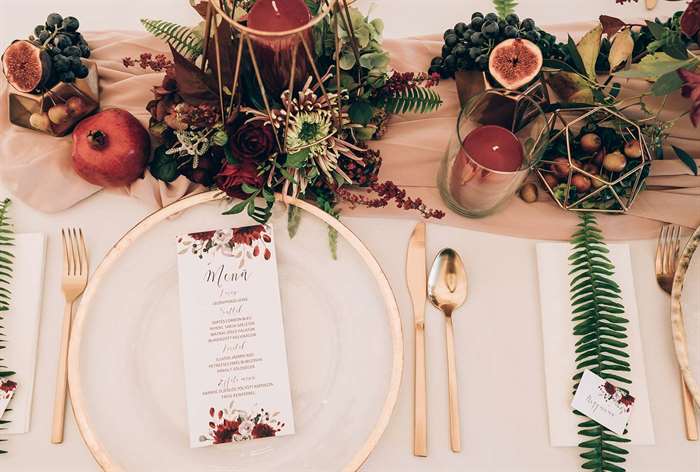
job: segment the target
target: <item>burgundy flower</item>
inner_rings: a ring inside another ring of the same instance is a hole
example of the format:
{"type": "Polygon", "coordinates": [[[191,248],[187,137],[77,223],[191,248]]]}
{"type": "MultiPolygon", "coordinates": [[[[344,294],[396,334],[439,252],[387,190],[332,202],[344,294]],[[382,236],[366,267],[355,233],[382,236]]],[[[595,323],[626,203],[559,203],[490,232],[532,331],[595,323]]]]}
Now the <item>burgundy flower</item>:
{"type": "Polygon", "coordinates": [[[234,156],[242,160],[262,160],[271,154],[275,149],[276,143],[273,129],[271,125],[266,125],[260,120],[256,120],[242,125],[233,135],[230,140],[230,147],[234,156]]]}
{"type": "Polygon", "coordinates": [[[275,429],[269,425],[265,423],[257,423],[253,428],[251,434],[252,438],[257,438],[272,437],[276,435],[275,429]]]}
{"type": "Polygon", "coordinates": [[[680,20],[680,30],[691,39],[700,31],[700,0],[693,0],[688,5],[680,20]]]}
{"type": "Polygon", "coordinates": [[[219,444],[232,442],[234,434],[238,434],[238,430],[240,423],[236,421],[223,420],[223,422],[216,426],[212,432],[214,444],[219,444]]]}
{"type": "Polygon", "coordinates": [[[231,197],[240,198],[242,199],[247,198],[247,194],[242,190],[242,185],[247,184],[256,187],[262,186],[263,182],[262,177],[258,175],[257,164],[251,160],[247,159],[235,164],[226,163],[214,179],[217,187],[231,197]]]}
{"type": "Polygon", "coordinates": [[[214,235],[216,231],[206,231],[202,232],[190,233],[190,235],[193,239],[203,241],[207,241],[211,239],[214,235]]]}
{"type": "Polygon", "coordinates": [[[1,383],[0,384],[0,391],[7,392],[9,392],[15,390],[17,383],[11,380],[6,380],[5,382],[1,383]]]}
{"type": "Polygon", "coordinates": [[[635,398],[629,394],[625,394],[619,401],[619,403],[623,404],[624,406],[629,407],[635,402],[635,398]]]}
{"type": "MultiPolygon", "coordinates": [[[[265,230],[264,225],[256,225],[242,228],[234,229],[232,235],[230,242],[233,244],[243,244],[251,246],[253,242],[260,239],[265,230]]],[[[264,235],[268,240],[270,236],[264,235]]]]}
{"type": "Polygon", "coordinates": [[[682,95],[691,100],[690,118],[693,126],[698,127],[700,124],[700,73],[681,68],[678,71],[679,77],[683,80],[684,84],[682,88],[682,95]]]}
{"type": "Polygon", "coordinates": [[[616,391],[616,387],[610,383],[609,382],[605,382],[604,387],[605,391],[610,395],[614,395],[616,391]]]}

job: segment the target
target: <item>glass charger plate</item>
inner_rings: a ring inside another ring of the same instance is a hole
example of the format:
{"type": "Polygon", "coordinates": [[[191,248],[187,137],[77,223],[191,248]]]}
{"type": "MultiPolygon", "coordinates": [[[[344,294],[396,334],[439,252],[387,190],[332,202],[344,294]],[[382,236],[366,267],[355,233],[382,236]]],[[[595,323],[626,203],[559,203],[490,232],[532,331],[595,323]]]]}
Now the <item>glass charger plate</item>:
{"type": "Polygon", "coordinates": [[[682,252],[676,272],[673,285],[671,311],[673,339],[681,370],[697,407],[700,407],[700,226],[690,238],[682,252]]]}
{"type": "Polygon", "coordinates": [[[92,277],[75,317],[69,354],[69,381],[73,408],[83,439],[100,466],[106,470],[147,471],[276,471],[280,470],[311,471],[356,470],[366,459],[386,427],[397,398],[403,358],[400,321],[395,300],[387,280],[371,253],[345,226],[312,205],[294,200],[289,202],[302,209],[302,221],[295,239],[288,238],[286,206],[277,203],[270,222],[275,230],[282,304],[296,431],[295,435],[189,449],[177,278],[175,237],[184,233],[252,224],[246,215],[220,215],[230,205],[219,192],[208,192],[183,199],[149,216],[122,237],[108,253],[92,277]],[[338,260],[332,260],[328,245],[328,224],[338,231],[338,260]]]}

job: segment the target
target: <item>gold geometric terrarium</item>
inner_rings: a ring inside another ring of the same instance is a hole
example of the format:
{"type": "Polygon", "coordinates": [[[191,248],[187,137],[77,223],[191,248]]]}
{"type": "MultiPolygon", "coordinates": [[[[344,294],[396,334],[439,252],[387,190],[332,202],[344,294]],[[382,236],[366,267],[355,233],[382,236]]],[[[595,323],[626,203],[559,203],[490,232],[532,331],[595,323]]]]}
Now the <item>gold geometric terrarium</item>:
{"type": "Polygon", "coordinates": [[[305,94],[313,94],[314,103],[332,105],[333,113],[332,129],[326,139],[338,134],[346,123],[343,117],[341,88],[341,34],[359,64],[359,51],[346,0],[319,0],[317,12],[309,12],[308,17],[299,16],[299,11],[304,9],[305,0],[268,0],[255,2],[249,13],[241,19],[238,7],[246,0],[208,0],[204,37],[204,62],[200,65],[203,70],[209,65],[215,71],[218,84],[221,112],[225,122],[230,122],[240,110],[241,96],[259,95],[260,107],[273,123],[277,123],[284,131],[281,139],[277,139],[278,152],[292,154],[300,149],[289,149],[287,137],[291,107],[302,106],[305,94]],[[315,59],[313,29],[327,18],[331,18],[331,27],[335,34],[335,56],[332,63],[321,66],[315,59]],[[207,64],[208,51],[214,47],[213,64],[207,64]],[[244,74],[254,77],[244,89],[244,74]],[[274,111],[274,104],[281,105],[282,116],[274,111]],[[226,75],[227,68],[233,73],[226,75]]]}
{"type": "Polygon", "coordinates": [[[562,208],[575,211],[592,211],[612,213],[624,213],[628,211],[643,188],[649,172],[651,157],[646,138],[639,124],[611,108],[603,106],[585,106],[577,108],[555,110],[550,117],[551,129],[550,145],[536,171],[548,192],[562,208]]]}

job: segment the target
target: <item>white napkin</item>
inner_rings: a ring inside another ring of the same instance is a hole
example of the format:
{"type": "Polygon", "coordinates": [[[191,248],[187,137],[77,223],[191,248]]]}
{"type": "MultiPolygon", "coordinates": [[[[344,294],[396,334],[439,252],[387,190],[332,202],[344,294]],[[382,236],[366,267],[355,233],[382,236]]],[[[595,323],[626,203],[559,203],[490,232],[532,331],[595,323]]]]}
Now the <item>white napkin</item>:
{"type": "MultiPolygon", "coordinates": [[[[586,439],[577,434],[581,417],[574,414],[571,407],[573,383],[571,379],[575,371],[575,343],[577,339],[572,332],[573,326],[569,293],[569,257],[571,246],[567,243],[537,243],[537,253],[544,351],[546,388],[549,423],[550,442],[553,447],[575,446],[586,439]]],[[[623,301],[629,321],[628,327],[627,351],[630,355],[631,372],[627,377],[632,381],[630,392],[636,399],[628,426],[628,437],[633,445],[653,445],[655,441],[651,415],[640,329],[629,247],[623,244],[609,245],[610,252],[609,257],[616,268],[614,278],[621,287],[623,301]]]]}
{"type": "Polygon", "coordinates": [[[19,385],[8,407],[11,411],[5,413],[2,420],[11,420],[1,434],[17,434],[29,432],[36,362],[37,346],[40,320],[44,273],[46,242],[45,234],[39,233],[17,234],[15,238],[13,272],[10,290],[11,294],[10,310],[6,313],[3,321],[7,343],[1,357],[6,361],[2,363],[17,374],[10,378],[19,385]]]}

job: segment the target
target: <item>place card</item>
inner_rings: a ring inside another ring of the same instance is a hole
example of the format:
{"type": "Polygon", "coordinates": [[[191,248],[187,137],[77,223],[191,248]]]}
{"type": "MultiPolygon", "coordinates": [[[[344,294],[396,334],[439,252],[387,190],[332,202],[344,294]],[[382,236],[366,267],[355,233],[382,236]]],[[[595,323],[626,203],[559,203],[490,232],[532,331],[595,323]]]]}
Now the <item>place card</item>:
{"type": "Polygon", "coordinates": [[[17,384],[13,381],[8,379],[2,379],[0,382],[0,418],[1,420],[17,388],[17,384]]]}
{"type": "MultiPolygon", "coordinates": [[[[573,334],[572,309],[570,295],[570,282],[572,277],[568,258],[572,248],[569,243],[541,242],[536,245],[542,327],[546,399],[548,413],[550,444],[554,447],[576,447],[581,441],[578,425],[582,419],[571,411],[573,376],[576,372],[576,359],[575,344],[579,339],[573,334]]],[[[610,259],[615,267],[615,280],[620,286],[626,318],[630,321],[627,325],[629,362],[632,370],[626,375],[634,392],[635,404],[631,414],[626,437],[631,440],[631,445],[655,445],[655,437],[651,412],[649,390],[646,374],[639,316],[630,248],[627,244],[608,244],[610,259]]]]}
{"type": "Polygon", "coordinates": [[[628,423],[635,400],[632,395],[602,378],[586,368],[583,374],[571,405],[574,409],[619,435],[623,434],[628,423]]]}
{"type": "Polygon", "coordinates": [[[180,304],[188,415],[191,448],[295,433],[294,426],[273,231],[267,224],[246,227],[190,233],[177,238],[180,304]]]}

